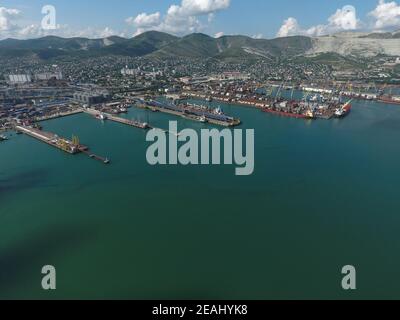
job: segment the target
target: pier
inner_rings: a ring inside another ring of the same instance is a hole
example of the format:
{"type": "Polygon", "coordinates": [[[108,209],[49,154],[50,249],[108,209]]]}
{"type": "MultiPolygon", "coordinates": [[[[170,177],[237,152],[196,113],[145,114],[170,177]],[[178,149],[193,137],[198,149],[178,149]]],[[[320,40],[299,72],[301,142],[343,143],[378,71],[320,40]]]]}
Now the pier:
{"type": "Polygon", "coordinates": [[[101,120],[108,120],[112,121],[133,127],[145,130],[160,130],[160,131],[176,135],[179,135],[179,133],[169,132],[171,131],[155,127],[147,123],[143,123],[138,121],[132,120],[127,119],[111,115],[112,114],[105,113],[92,109],[87,109],[82,112],[94,116],[98,119],[101,120]]]}
{"type": "Polygon", "coordinates": [[[103,162],[104,164],[108,164],[111,162],[107,159],[89,152],[89,148],[85,145],[81,145],[77,137],[74,137],[72,141],[69,140],[50,132],[46,132],[35,128],[24,126],[18,125],[15,127],[15,131],[23,133],[29,136],[47,144],[65,152],[69,154],[74,155],[79,153],[83,153],[87,155],[91,158],[103,162]]]}
{"type": "Polygon", "coordinates": [[[85,109],[83,112],[87,113],[100,119],[101,120],[108,120],[126,125],[137,128],[146,130],[147,129],[151,129],[151,128],[148,123],[143,123],[135,120],[131,120],[124,118],[119,117],[106,113],[101,112],[93,109],[85,109]]]}
{"type": "Polygon", "coordinates": [[[240,119],[235,119],[222,114],[212,114],[204,110],[196,109],[179,105],[178,106],[160,102],[156,101],[145,102],[145,101],[138,100],[134,105],[138,107],[150,110],[154,112],[160,112],[180,117],[186,119],[199,122],[212,124],[227,127],[232,127],[240,125],[241,123],[240,119]]]}

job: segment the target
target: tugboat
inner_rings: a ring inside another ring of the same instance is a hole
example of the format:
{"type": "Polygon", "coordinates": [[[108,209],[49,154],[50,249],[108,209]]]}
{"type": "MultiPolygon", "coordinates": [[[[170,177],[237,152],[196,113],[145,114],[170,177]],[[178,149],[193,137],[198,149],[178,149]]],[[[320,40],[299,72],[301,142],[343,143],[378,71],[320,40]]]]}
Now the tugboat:
{"type": "Polygon", "coordinates": [[[102,112],[101,114],[96,115],[96,119],[101,120],[102,121],[107,120],[106,114],[105,116],[102,112]]]}

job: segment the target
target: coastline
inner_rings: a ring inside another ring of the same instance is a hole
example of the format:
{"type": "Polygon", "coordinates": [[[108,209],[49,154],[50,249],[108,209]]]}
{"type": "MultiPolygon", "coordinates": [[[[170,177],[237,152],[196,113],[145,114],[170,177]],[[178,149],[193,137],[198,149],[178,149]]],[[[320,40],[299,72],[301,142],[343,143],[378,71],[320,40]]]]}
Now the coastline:
{"type": "Polygon", "coordinates": [[[66,112],[54,114],[37,118],[36,119],[37,122],[41,122],[49,120],[56,119],[73,115],[83,113],[83,110],[81,109],[76,109],[78,110],[73,110],[66,112]]]}

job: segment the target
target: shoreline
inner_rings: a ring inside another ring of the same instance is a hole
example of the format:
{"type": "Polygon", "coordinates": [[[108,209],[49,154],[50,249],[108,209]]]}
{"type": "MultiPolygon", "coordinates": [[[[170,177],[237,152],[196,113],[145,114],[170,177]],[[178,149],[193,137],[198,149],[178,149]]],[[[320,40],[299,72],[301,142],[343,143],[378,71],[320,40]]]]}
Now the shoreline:
{"type": "Polygon", "coordinates": [[[49,120],[51,120],[55,119],[69,116],[78,114],[83,113],[83,110],[79,109],[75,110],[73,110],[68,112],[53,114],[54,115],[45,116],[38,118],[36,118],[36,122],[41,122],[49,120]]]}

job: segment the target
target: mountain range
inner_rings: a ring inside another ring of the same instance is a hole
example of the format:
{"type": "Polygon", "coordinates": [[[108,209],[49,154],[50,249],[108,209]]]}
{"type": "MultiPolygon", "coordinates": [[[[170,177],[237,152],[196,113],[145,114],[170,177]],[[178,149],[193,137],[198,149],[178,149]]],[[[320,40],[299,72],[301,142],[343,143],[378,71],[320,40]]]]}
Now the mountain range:
{"type": "Polygon", "coordinates": [[[245,36],[223,36],[219,38],[214,38],[204,34],[196,33],[182,37],[178,37],[165,33],[154,31],[150,31],[129,39],[114,36],[102,39],[70,38],[63,38],[54,36],[25,40],[7,39],[0,41],[0,56],[5,57],[36,56],[43,60],[66,55],[81,56],[101,56],[114,54],[127,56],[160,58],[173,57],[204,58],[212,58],[230,61],[236,61],[242,59],[253,59],[260,58],[271,59],[300,56],[314,56],[319,54],[334,53],[342,56],[363,57],[370,57],[380,55],[400,56],[400,31],[392,33],[361,33],[347,32],[321,37],[296,36],[272,39],[255,39],[245,36]]]}

